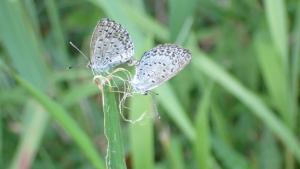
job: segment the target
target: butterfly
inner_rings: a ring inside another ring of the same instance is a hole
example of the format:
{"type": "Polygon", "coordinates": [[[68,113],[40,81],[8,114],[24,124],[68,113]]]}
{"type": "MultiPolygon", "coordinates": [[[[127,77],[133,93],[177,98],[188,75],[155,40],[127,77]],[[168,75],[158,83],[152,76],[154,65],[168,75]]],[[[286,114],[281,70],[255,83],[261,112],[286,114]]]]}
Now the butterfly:
{"type": "Polygon", "coordinates": [[[178,45],[174,44],[161,44],[144,53],[144,54],[136,67],[136,71],[134,76],[130,83],[132,87],[134,92],[143,94],[147,94],[148,91],[157,87],[173,77],[179,72],[188,64],[190,63],[192,56],[188,50],[183,48],[178,45]]]}
{"type": "Polygon", "coordinates": [[[106,74],[113,69],[118,66],[124,63],[129,63],[133,61],[134,49],[133,43],[131,39],[127,30],[123,26],[116,22],[112,20],[107,18],[102,18],[97,24],[92,35],[90,46],[91,56],[89,61],[88,66],[92,71],[94,75],[99,75],[106,74]]]}

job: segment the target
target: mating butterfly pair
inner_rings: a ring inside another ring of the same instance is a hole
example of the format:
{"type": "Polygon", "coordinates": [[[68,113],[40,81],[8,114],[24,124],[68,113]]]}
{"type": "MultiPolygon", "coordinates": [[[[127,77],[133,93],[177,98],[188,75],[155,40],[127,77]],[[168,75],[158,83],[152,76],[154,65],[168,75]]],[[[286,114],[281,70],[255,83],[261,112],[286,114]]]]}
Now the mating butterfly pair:
{"type": "MultiPolygon", "coordinates": [[[[105,18],[100,20],[96,26],[92,35],[91,44],[90,42],[91,56],[89,66],[95,75],[101,75],[107,73],[118,65],[126,63],[131,63],[135,61],[133,57],[134,53],[134,46],[127,30],[118,23],[110,19],[105,18]]],[[[155,47],[145,53],[136,65],[136,69],[134,77],[130,80],[130,84],[135,92],[144,94],[173,77],[189,63],[191,59],[191,53],[187,50],[175,44],[163,44],[155,47]]]]}

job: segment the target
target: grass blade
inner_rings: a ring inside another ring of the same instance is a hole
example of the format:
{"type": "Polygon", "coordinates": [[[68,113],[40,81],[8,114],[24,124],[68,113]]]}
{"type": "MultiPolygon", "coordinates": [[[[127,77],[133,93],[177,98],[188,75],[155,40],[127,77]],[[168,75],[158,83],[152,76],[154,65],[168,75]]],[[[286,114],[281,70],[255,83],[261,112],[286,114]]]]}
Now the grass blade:
{"type": "Polygon", "coordinates": [[[99,169],[103,169],[105,168],[101,158],[92,143],[88,137],[85,133],[68,114],[63,107],[62,107],[57,103],[52,100],[47,96],[39,90],[35,88],[27,82],[20,77],[16,75],[14,75],[14,77],[18,82],[21,86],[23,88],[37,100],[52,117],[62,128],[66,130],[66,131],[79,147],[84,155],[86,156],[89,161],[93,164],[95,168],[99,169]]]}
{"type": "Polygon", "coordinates": [[[228,122],[225,116],[217,105],[213,104],[211,107],[211,117],[213,129],[213,131],[218,137],[224,141],[224,143],[231,145],[232,141],[230,135],[230,131],[229,127],[228,122]]]}
{"type": "Polygon", "coordinates": [[[279,51],[282,60],[281,60],[286,69],[288,65],[288,43],[287,14],[284,0],[264,0],[264,4],[265,6],[267,19],[269,26],[271,35],[274,42],[274,44],[279,51]]]}
{"type": "Polygon", "coordinates": [[[34,1],[35,0],[26,0],[28,1],[24,1],[24,5],[29,15],[29,17],[32,23],[32,27],[33,27],[35,32],[38,33],[39,31],[39,24],[38,17],[35,4],[34,1]]]}
{"type": "MultiPolygon", "coordinates": [[[[3,154],[3,119],[2,115],[3,113],[1,109],[0,110],[0,156],[3,157],[4,157],[3,154]]],[[[0,167],[3,168],[4,168],[3,158],[0,158],[0,167]]]]}
{"type": "Polygon", "coordinates": [[[60,99],[63,105],[67,107],[71,107],[73,105],[77,103],[81,100],[90,96],[97,94],[99,91],[99,90],[95,85],[90,82],[81,84],[77,85],[74,85],[68,92],[64,93],[64,94],[61,99],[60,99]]]}
{"type": "Polygon", "coordinates": [[[30,156],[30,153],[31,154],[35,155],[39,145],[40,145],[40,141],[48,122],[48,116],[47,112],[45,112],[44,108],[36,103],[37,102],[30,101],[28,105],[27,104],[26,117],[26,121],[23,122],[25,126],[24,131],[22,134],[22,136],[18,149],[16,153],[16,156],[10,167],[12,169],[26,168],[30,168],[31,164],[34,159],[34,156],[30,156]]]}
{"type": "MultiPolygon", "coordinates": [[[[35,15],[34,5],[30,2],[26,3],[28,8],[34,9],[30,14],[23,8],[21,1],[11,1],[5,0],[0,2],[0,22],[5,24],[0,25],[0,33],[1,41],[5,50],[8,54],[13,67],[17,70],[22,77],[33,84],[35,88],[45,89],[48,81],[47,76],[47,67],[42,56],[43,56],[43,52],[40,48],[41,44],[37,29],[37,21],[35,15]]],[[[31,124],[35,126],[30,126],[24,130],[24,133],[12,161],[11,168],[18,167],[22,161],[26,162],[27,167],[30,167],[33,160],[39,147],[40,139],[41,141],[47,122],[48,116],[45,111],[37,111],[33,113],[27,112],[26,113],[31,116],[31,124]],[[37,133],[30,135],[33,130],[37,133]],[[31,140],[31,144],[28,144],[31,140]]]]}
{"type": "Polygon", "coordinates": [[[209,84],[208,89],[206,89],[203,97],[202,97],[201,101],[198,105],[196,117],[195,121],[196,131],[196,138],[194,143],[195,149],[195,154],[198,164],[199,168],[204,168],[208,169],[212,167],[211,161],[211,157],[210,148],[211,147],[210,142],[210,135],[209,118],[209,114],[211,99],[212,92],[213,90],[213,86],[209,84]]]}
{"type": "Polygon", "coordinates": [[[185,161],[183,155],[183,148],[181,144],[179,139],[175,138],[172,138],[169,143],[165,143],[165,151],[166,151],[169,164],[170,165],[169,168],[176,169],[182,169],[187,168],[183,161],[185,161]]]}
{"type": "Polygon", "coordinates": [[[293,40],[294,42],[292,47],[291,70],[291,86],[292,100],[293,98],[292,105],[292,112],[298,113],[298,105],[299,87],[299,83],[298,85],[299,79],[299,75],[300,65],[299,67],[300,61],[300,1],[298,1],[297,6],[297,8],[295,20],[295,25],[293,35],[294,39],[293,40]]]}
{"type": "Polygon", "coordinates": [[[262,138],[259,143],[259,155],[257,159],[258,159],[260,168],[267,169],[278,169],[282,168],[282,155],[279,150],[279,146],[277,145],[276,140],[270,131],[266,129],[264,129],[262,136],[262,138]]]}
{"type": "Polygon", "coordinates": [[[106,85],[103,89],[103,96],[104,102],[103,100],[104,126],[104,133],[107,139],[107,146],[106,163],[106,167],[109,169],[126,169],[125,161],[125,157],[123,147],[123,143],[121,134],[120,115],[118,111],[119,111],[115,100],[115,96],[113,92],[110,92],[110,88],[106,85]]]}
{"type": "Polygon", "coordinates": [[[55,0],[46,0],[48,1],[44,1],[46,6],[46,9],[48,13],[50,22],[51,23],[52,31],[50,35],[52,35],[52,42],[53,46],[51,46],[52,51],[51,49],[50,51],[53,52],[53,56],[55,61],[57,65],[61,66],[65,66],[70,63],[68,56],[66,45],[68,44],[65,39],[61,24],[60,23],[59,14],[57,6],[55,0]]]}
{"type": "Polygon", "coordinates": [[[285,146],[295,155],[296,159],[300,162],[300,147],[296,138],[287,127],[283,125],[269,108],[253,93],[247,89],[235,79],[231,76],[223,69],[217,65],[203,54],[194,49],[193,51],[193,55],[198,57],[194,57],[193,62],[194,68],[202,72],[214,80],[223,87],[245,104],[248,108],[252,110],[252,113],[265,123],[270,129],[273,133],[277,135],[285,146]]]}
{"type": "Polygon", "coordinates": [[[257,51],[257,57],[260,68],[263,76],[263,80],[265,81],[267,88],[269,92],[274,105],[277,109],[281,115],[287,125],[291,128],[295,123],[295,115],[291,112],[289,108],[290,100],[288,89],[288,83],[287,85],[288,79],[285,73],[284,67],[278,54],[278,53],[268,39],[268,36],[263,36],[266,35],[262,33],[258,33],[255,37],[255,44],[257,51]],[[273,75],[276,74],[276,76],[273,75]]]}
{"type": "Polygon", "coordinates": [[[169,27],[171,36],[170,39],[173,42],[177,39],[182,29],[183,28],[187,26],[186,21],[187,21],[189,17],[191,21],[192,20],[191,18],[193,14],[196,7],[197,0],[181,1],[183,0],[169,0],[169,27]]]}
{"type": "Polygon", "coordinates": [[[32,84],[41,89],[47,86],[47,67],[43,59],[43,53],[39,46],[38,35],[34,33],[34,30],[31,26],[31,22],[26,17],[26,12],[22,8],[20,1],[11,1],[5,0],[0,2],[0,22],[7,23],[0,26],[0,30],[1,40],[3,40],[3,45],[5,49],[9,55],[12,63],[14,67],[18,72],[21,76],[28,80],[32,84]],[[24,57],[27,59],[22,59],[24,57]]]}
{"type": "Polygon", "coordinates": [[[136,96],[131,99],[130,102],[131,107],[130,112],[130,119],[138,119],[142,113],[147,113],[143,120],[135,124],[130,124],[130,138],[132,153],[133,169],[141,169],[139,168],[148,169],[154,169],[154,151],[153,122],[154,108],[152,102],[152,98],[149,94],[148,96],[136,96]]]}
{"type": "Polygon", "coordinates": [[[227,169],[248,169],[250,168],[248,163],[246,159],[240,154],[236,152],[236,151],[226,144],[221,140],[216,137],[212,137],[211,142],[212,140],[212,147],[217,157],[223,164],[227,169]]]}
{"type": "Polygon", "coordinates": [[[168,114],[186,136],[190,141],[193,141],[195,138],[195,130],[191,122],[179,101],[172,90],[171,86],[168,84],[164,84],[164,85],[158,88],[156,92],[160,94],[157,97],[159,102],[164,108],[168,114]]]}

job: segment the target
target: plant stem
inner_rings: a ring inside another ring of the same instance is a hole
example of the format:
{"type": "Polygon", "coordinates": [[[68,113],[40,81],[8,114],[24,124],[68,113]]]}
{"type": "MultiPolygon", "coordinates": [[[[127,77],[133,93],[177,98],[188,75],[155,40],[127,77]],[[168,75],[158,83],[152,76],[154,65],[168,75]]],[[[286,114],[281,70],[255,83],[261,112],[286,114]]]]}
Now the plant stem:
{"type": "Polygon", "coordinates": [[[104,132],[107,139],[107,148],[106,163],[106,167],[109,169],[126,169],[125,161],[124,160],[124,156],[123,143],[121,133],[121,129],[119,115],[114,93],[110,92],[110,90],[109,86],[104,86],[103,89],[103,99],[104,125],[104,132]]]}

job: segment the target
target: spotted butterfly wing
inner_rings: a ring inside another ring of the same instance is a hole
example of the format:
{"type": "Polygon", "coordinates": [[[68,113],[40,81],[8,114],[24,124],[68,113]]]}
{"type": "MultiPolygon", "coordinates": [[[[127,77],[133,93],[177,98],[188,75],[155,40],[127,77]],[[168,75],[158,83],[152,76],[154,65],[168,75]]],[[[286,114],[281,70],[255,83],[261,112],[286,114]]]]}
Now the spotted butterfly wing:
{"type": "Polygon", "coordinates": [[[129,61],[132,59],[134,52],[133,42],[132,41],[127,30],[118,23],[110,19],[105,18],[100,20],[96,26],[94,31],[92,35],[90,46],[91,54],[91,60],[89,64],[90,68],[92,69],[95,74],[100,74],[108,71],[117,66],[121,64],[129,61]]]}
{"type": "Polygon", "coordinates": [[[136,72],[134,78],[132,79],[131,84],[136,92],[144,93],[158,86],[168,80],[174,76],[180,71],[190,62],[191,58],[191,54],[188,50],[181,47],[175,44],[165,44],[155,47],[149,51],[145,52],[136,68],[136,72]]]}

